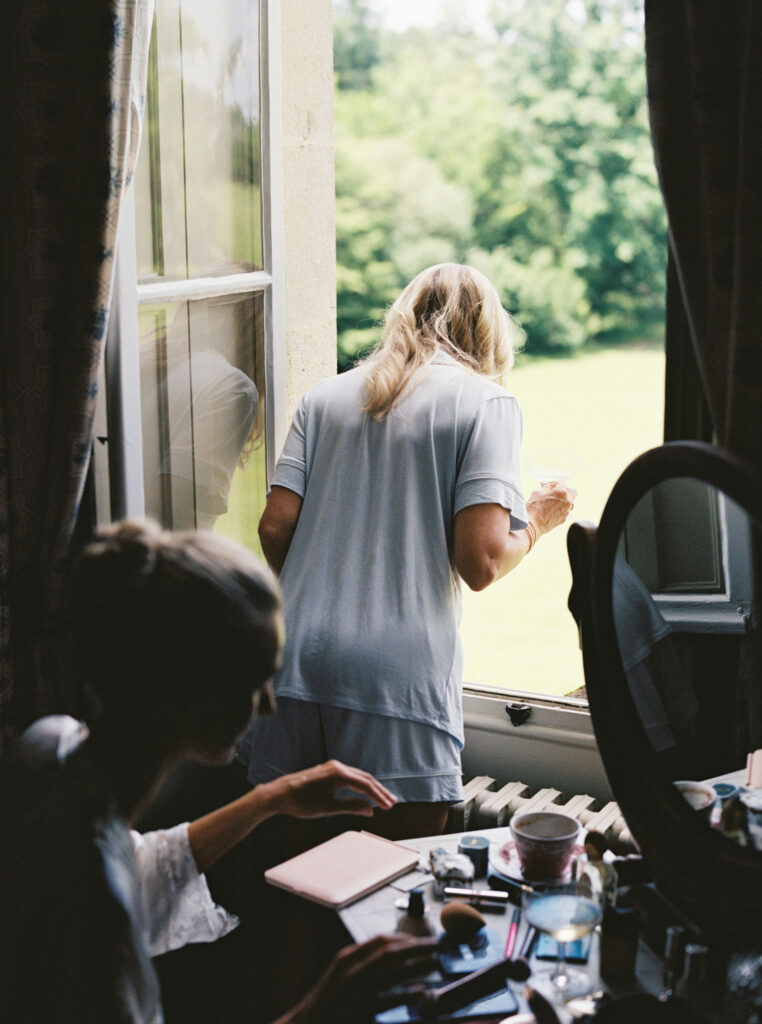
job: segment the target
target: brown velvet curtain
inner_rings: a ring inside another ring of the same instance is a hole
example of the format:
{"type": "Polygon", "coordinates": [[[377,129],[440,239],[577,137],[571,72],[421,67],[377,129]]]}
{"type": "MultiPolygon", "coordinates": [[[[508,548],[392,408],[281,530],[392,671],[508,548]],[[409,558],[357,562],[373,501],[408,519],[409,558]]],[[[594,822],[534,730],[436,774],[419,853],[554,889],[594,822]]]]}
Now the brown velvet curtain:
{"type": "Polygon", "coordinates": [[[24,0],[4,7],[0,42],[3,94],[0,116],[0,235],[2,299],[0,306],[0,738],[12,735],[41,713],[78,710],[77,695],[64,686],[49,653],[62,591],[62,574],[88,467],[97,375],[107,328],[119,205],[133,162],[139,133],[140,79],[152,15],[151,0],[24,0]]]}
{"type": "MultiPolygon", "coordinates": [[[[762,113],[762,5],[756,0],[646,0],[646,56],[650,115],[656,162],[669,220],[671,256],[675,278],[668,299],[668,349],[681,350],[679,333],[686,326],[718,443],[759,464],[762,447],[762,113]]],[[[673,380],[668,392],[667,433],[688,436],[688,429],[680,425],[680,381],[673,380]]],[[[683,345],[683,359],[688,379],[692,371],[683,345]]],[[[696,431],[706,435],[706,424],[696,424],[696,431]]]]}

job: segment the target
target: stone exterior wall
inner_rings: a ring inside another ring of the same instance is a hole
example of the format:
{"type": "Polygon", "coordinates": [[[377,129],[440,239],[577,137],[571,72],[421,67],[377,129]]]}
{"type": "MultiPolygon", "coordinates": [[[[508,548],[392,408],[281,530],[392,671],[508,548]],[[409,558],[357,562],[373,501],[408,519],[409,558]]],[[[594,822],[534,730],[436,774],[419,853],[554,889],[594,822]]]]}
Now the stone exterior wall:
{"type": "Polygon", "coordinates": [[[319,380],[336,373],[336,310],[335,211],[333,129],[333,33],[331,0],[281,0],[284,221],[286,267],[285,280],[287,381],[287,402],[289,419],[301,395],[319,380]]]}

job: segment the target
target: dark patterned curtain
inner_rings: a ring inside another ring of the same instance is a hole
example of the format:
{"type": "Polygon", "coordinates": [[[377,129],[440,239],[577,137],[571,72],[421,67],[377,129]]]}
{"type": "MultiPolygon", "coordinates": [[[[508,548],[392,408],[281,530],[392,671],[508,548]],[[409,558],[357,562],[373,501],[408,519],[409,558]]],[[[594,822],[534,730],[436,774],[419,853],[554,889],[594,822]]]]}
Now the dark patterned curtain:
{"type": "MultiPolygon", "coordinates": [[[[692,438],[718,442],[762,469],[762,4],[757,0],[646,0],[646,53],[650,116],[656,162],[668,215],[670,235],[670,260],[667,301],[667,371],[665,439],[692,438]],[[694,401],[699,379],[704,401],[694,401]]],[[[743,763],[747,751],[762,744],[762,694],[758,677],[762,658],[762,634],[757,630],[743,640],[690,636],[683,653],[695,684],[703,693],[702,703],[711,731],[716,763],[743,763]]]]}
{"type": "MultiPolygon", "coordinates": [[[[762,153],[762,5],[756,0],[646,0],[646,51],[650,117],[657,166],[668,215],[674,281],[668,295],[668,333],[688,335],[693,351],[688,357],[679,337],[668,338],[668,350],[682,351],[687,375],[698,371],[718,442],[758,464],[762,450],[762,153]]],[[[673,380],[668,392],[667,428],[671,436],[689,436],[680,426],[680,380],[673,380]]],[[[706,425],[697,423],[695,436],[707,435],[706,425]]]]}
{"type": "Polygon", "coordinates": [[[7,738],[43,712],[78,710],[76,695],[65,691],[49,654],[49,641],[62,593],[62,571],[78,510],[91,450],[91,427],[108,318],[119,206],[137,151],[153,0],[25,0],[4,7],[0,53],[3,81],[0,172],[0,243],[2,254],[2,303],[0,307],[0,735],[7,738]]]}

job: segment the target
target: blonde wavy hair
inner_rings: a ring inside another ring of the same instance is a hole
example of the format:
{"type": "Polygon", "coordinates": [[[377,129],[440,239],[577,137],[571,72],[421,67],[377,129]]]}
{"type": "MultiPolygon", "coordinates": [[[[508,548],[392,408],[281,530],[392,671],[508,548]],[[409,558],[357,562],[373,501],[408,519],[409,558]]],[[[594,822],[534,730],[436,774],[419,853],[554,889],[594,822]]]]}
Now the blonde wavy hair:
{"type": "Polygon", "coordinates": [[[484,274],[470,266],[444,262],[425,269],[411,281],[387,312],[382,336],[377,348],[365,362],[366,372],[364,383],[366,400],[363,409],[377,420],[383,419],[417,383],[415,378],[441,349],[466,368],[497,380],[501,379],[513,365],[515,351],[521,347],[524,339],[523,329],[502,306],[497,291],[484,274]]]}

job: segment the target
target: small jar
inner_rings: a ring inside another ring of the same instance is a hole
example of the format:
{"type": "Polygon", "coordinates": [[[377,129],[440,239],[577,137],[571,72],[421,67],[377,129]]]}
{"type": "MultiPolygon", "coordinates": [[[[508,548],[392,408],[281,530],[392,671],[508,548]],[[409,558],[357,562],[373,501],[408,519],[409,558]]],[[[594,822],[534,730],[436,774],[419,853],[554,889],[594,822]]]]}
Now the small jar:
{"type": "Polygon", "coordinates": [[[489,842],[486,837],[473,835],[462,836],[458,843],[458,852],[468,857],[474,865],[474,877],[478,879],[486,877],[488,869],[489,847],[489,842]]]}

